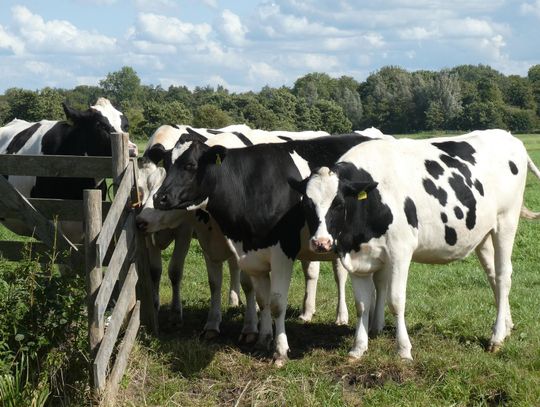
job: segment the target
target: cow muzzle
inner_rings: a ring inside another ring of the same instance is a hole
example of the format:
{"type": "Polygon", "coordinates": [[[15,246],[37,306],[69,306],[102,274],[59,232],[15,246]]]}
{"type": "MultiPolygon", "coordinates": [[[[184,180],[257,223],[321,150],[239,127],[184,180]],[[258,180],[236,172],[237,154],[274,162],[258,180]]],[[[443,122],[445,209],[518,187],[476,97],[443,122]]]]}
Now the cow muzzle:
{"type": "Polygon", "coordinates": [[[161,193],[157,192],[153,197],[154,203],[154,208],[164,210],[171,209],[172,206],[171,201],[171,200],[168,194],[161,193]]]}
{"type": "Polygon", "coordinates": [[[331,251],[333,247],[333,242],[331,238],[327,237],[321,237],[315,238],[315,237],[310,240],[310,250],[317,253],[326,253],[331,251]]]}

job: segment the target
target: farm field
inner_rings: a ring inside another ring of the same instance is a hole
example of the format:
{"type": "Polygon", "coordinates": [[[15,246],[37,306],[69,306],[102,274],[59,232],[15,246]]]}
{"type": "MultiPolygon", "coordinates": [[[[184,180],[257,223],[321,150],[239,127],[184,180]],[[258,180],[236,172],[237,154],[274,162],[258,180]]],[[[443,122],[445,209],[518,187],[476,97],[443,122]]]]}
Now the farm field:
{"type": "MultiPolygon", "coordinates": [[[[515,328],[499,354],[485,352],[495,317],[494,300],[485,276],[476,257],[442,266],[413,264],[409,275],[407,306],[407,325],[413,348],[413,362],[401,362],[395,351],[394,318],[386,311],[386,329],[380,337],[370,340],[369,350],[359,362],[347,363],[347,353],[352,342],[356,320],[352,293],[349,284],[347,288],[349,326],[335,327],[336,288],[330,266],[323,263],[317,293],[317,312],[310,324],[299,321],[304,290],[304,280],[300,267],[296,266],[290,291],[286,327],[291,349],[289,363],[280,370],[270,364],[271,356],[255,354],[250,347],[238,345],[237,340],[241,328],[243,308],[227,308],[228,272],[225,267],[222,301],[225,305],[220,337],[210,343],[199,338],[208,309],[209,291],[203,257],[197,242],[193,241],[186,261],[182,291],[185,318],[182,325],[177,324],[168,308],[171,296],[167,273],[162,275],[160,320],[162,331],[158,338],[143,334],[138,339],[121,386],[117,406],[210,406],[214,405],[241,406],[437,406],[441,405],[478,406],[512,405],[527,406],[540,405],[540,255],[539,250],[540,222],[521,220],[514,248],[513,263],[514,267],[513,284],[510,297],[515,328]]],[[[540,181],[529,177],[524,203],[531,209],[540,211],[540,181]]],[[[535,162],[540,166],[540,135],[520,135],[535,162]]],[[[163,253],[164,271],[172,252],[171,247],[163,253]]],[[[0,239],[11,238],[12,234],[0,227],[0,239]]],[[[139,143],[141,151],[145,143],[139,143]]]]}
{"type": "MultiPolygon", "coordinates": [[[[283,405],[291,406],[448,405],[540,405],[540,274],[538,246],[540,223],[521,220],[513,257],[514,271],[511,298],[515,329],[501,351],[495,355],[485,352],[495,315],[494,301],[485,276],[475,256],[460,262],[439,266],[414,264],[409,275],[407,310],[407,323],[413,347],[414,363],[403,363],[396,357],[393,317],[386,311],[387,328],[381,336],[370,341],[370,348],[362,360],[353,364],[347,363],[347,353],[353,337],[355,321],[354,303],[350,286],[347,293],[350,321],[347,327],[335,327],[336,290],[331,269],[326,263],[322,265],[317,294],[317,312],[310,324],[299,321],[304,287],[302,271],[296,266],[291,288],[286,324],[291,350],[289,364],[279,370],[270,365],[270,355],[262,357],[253,353],[251,349],[237,344],[242,318],[242,309],[225,308],[221,337],[210,343],[199,338],[206,317],[209,295],[204,263],[197,243],[193,242],[186,264],[183,287],[184,321],[182,327],[170,322],[174,317],[167,310],[171,295],[167,275],[162,276],[160,317],[163,332],[159,338],[141,337],[132,356],[119,398],[119,405],[134,406],[283,405]]],[[[540,181],[529,178],[525,201],[530,208],[540,210],[540,181]]],[[[534,161],[540,165],[540,135],[521,135],[534,161]]],[[[169,248],[163,258],[164,268],[172,252],[169,248]]],[[[224,287],[228,285],[228,274],[225,270],[224,287]]],[[[222,304],[226,304],[226,292],[224,288],[222,304]]]]}

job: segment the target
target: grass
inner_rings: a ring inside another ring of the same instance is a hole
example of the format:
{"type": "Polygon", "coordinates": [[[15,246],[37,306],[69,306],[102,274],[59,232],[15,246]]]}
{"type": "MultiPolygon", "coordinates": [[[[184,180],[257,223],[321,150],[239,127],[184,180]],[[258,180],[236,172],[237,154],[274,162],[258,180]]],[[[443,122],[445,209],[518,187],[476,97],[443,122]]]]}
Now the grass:
{"type": "MultiPolygon", "coordinates": [[[[167,278],[162,278],[161,293],[163,308],[160,315],[163,332],[159,338],[141,337],[133,353],[117,404],[128,406],[207,406],[211,405],[304,406],[358,406],[385,405],[408,406],[456,405],[461,406],[540,405],[540,272],[537,240],[540,224],[522,220],[515,245],[513,286],[510,297],[516,328],[498,355],[485,352],[495,315],[494,301],[487,280],[475,257],[443,266],[412,264],[408,286],[407,321],[415,360],[411,363],[403,363],[395,356],[394,319],[387,314],[387,328],[381,336],[371,340],[368,354],[357,363],[347,363],[347,352],[352,343],[355,322],[352,292],[348,286],[348,304],[351,320],[348,327],[334,327],[336,295],[331,268],[323,263],[317,294],[317,312],[312,322],[306,325],[298,320],[303,294],[303,277],[299,267],[295,268],[290,294],[286,324],[291,350],[289,363],[282,369],[275,369],[268,358],[253,353],[249,347],[239,346],[236,340],[241,328],[242,310],[225,309],[221,337],[212,343],[199,338],[206,316],[209,294],[202,254],[197,242],[193,242],[186,262],[183,287],[184,324],[180,327],[168,323],[169,313],[167,307],[171,297],[167,278]]],[[[540,210],[540,182],[531,178],[527,184],[526,203],[532,209],[540,210]]],[[[522,138],[529,148],[534,161],[540,164],[539,136],[523,134],[522,138]]],[[[162,257],[165,265],[171,253],[169,248],[162,257]]],[[[227,300],[224,289],[223,304],[227,300]]]]}
{"type": "MultiPolygon", "coordinates": [[[[369,352],[357,363],[347,363],[347,352],[352,343],[355,323],[353,297],[349,286],[347,294],[350,322],[348,327],[334,327],[336,291],[330,266],[322,264],[317,296],[317,311],[312,322],[305,325],[298,320],[303,296],[303,278],[300,268],[296,266],[291,287],[286,324],[291,351],[289,363],[281,370],[270,366],[270,358],[253,353],[251,348],[237,344],[242,321],[242,309],[225,308],[221,336],[209,343],[200,339],[208,308],[209,292],[204,263],[198,243],[194,240],[186,262],[183,283],[184,324],[180,326],[169,322],[170,287],[165,272],[162,278],[160,316],[162,332],[158,338],[141,333],[130,359],[117,402],[117,406],[210,406],[214,405],[299,406],[487,406],[508,405],[529,406],[540,405],[540,274],[538,246],[540,223],[522,220],[515,243],[513,285],[510,298],[516,328],[498,354],[485,352],[495,315],[494,303],[489,285],[475,257],[443,266],[413,264],[409,276],[407,307],[407,323],[412,343],[414,362],[403,363],[396,357],[394,321],[390,314],[386,316],[387,328],[380,337],[370,340],[369,352]]],[[[540,182],[531,177],[527,185],[525,202],[532,210],[540,210],[540,182]]],[[[534,161],[540,165],[539,135],[522,135],[534,161]]],[[[163,256],[164,267],[172,256],[170,247],[163,256]]],[[[0,230],[0,238],[6,238],[4,231],[0,230]]],[[[226,304],[225,289],[222,304],[226,304]]],[[[224,282],[229,281],[225,270],[224,282]]]]}

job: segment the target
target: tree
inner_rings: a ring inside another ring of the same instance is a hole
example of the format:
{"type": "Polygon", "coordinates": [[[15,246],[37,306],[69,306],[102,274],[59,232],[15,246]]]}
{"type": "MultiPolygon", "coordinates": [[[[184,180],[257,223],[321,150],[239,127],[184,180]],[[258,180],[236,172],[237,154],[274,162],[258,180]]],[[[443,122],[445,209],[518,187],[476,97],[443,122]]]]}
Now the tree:
{"type": "Polygon", "coordinates": [[[36,119],[30,115],[29,111],[37,102],[37,93],[32,91],[18,88],[11,88],[5,91],[5,95],[9,105],[9,114],[6,121],[10,121],[17,118],[32,121],[36,119]]]}
{"type": "Polygon", "coordinates": [[[502,89],[504,103],[513,106],[523,109],[535,109],[535,101],[533,93],[533,89],[529,80],[526,78],[521,77],[517,75],[511,75],[504,81],[502,89]]]}
{"type": "Polygon", "coordinates": [[[260,103],[255,99],[251,99],[245,106],[241,111],[243,118],[247,123],[250,127],[259,129],[268,130],[275,130],[278,120],[277,116],[272,111],[268,109],[260,103]]]}
{"type": "Polygon", "coordinates": [[[144,125],[141,126],[143,135],[148,137],[160,126],[166,124],[172,125],[177,124],[188,124],[193,121],[193,117],[190,111],[182,103],[177,101],[161,103],[150,100],[144,104],[143,111],[144,121],[144,125]]]}
{"type": "Polygon", "coordinates": [[[65,101],[68,105],[72,107],[80,110],[84,110],[95,103],[99,97],[105,96],[103,89],[99,87],[95,86],[80,85],[71,90],[66,92],[65,97],[65,101]]]}
{"type": "Polygon", "coordinates": [[[285,87],[277,88],[279,89],[264,86],[257,96],[257,100],[265,107],[276,115],[275,129],[284,130],[296,130],[296,120],[295,113],[297,100],[295,96],[291,93],[289,89],[285,87]]]}
{"type": "Polygon", "coordinates": [[[358,91],[360,84],[351,77],[345,76],[341,76],[337,81],[332,93],[332,98],[343,110],[348,119],[350,120],[354,129],[360,129],[362,123],[363,109],[361,99],[358,91]]]}
{"type": "Polygon", "coordinates": [[[320,100],[315,103],[314,107],[320,111],[321,123],[320,127],[315,130],[324,130],[331,134],[349,133],[352,129],[352,125],[345,115],[342,108],[335,102],[328,100],[320,100]]]}
{"type": "Polygon", "coordinates": [[[195,127],[212,128],[216,129],[224,127],[231,124],[231,120],[229,116],[222,110],[216,106],[207,104],[198,108],[194,116],[193,124],[195,127]]]}
{"type": "Polygon", "coordinates": [[[295,82],[292,90],[293,94],[300,98],[304,98],[308,103],[312,104],[320,99],[324,99],[328,100],[331,99],[335,82],[327,73],[310,73],[302,77],[298,78],[295,82]]]}
{"type": "Polygon", "coordinates": [[[533,96],[536,103],[536,114],[540,117],[540,64],[531,67],[528,71],[528,79],[531,85],[533,96]]]}
{"type": "Polygon", "coordinates": [[[65,120],[65,114],[61,104],[65,99],[63,93],[55,89],[49,88],[47,87],[38,92],[38,94],[34,104],[29,107],[28,114],[36,121],[44,119],[51,120],[65,120]]]}
{"type": "Polygon", "coordinates": [[[136,106],[140,105],[141,90],[140,79],[134,69],[125,65],[118,71],[107,74],[106,78],[100,81],[99,83],[106,95],[111,101],[114,104],[125,110],[131,105],[136,106]]]}

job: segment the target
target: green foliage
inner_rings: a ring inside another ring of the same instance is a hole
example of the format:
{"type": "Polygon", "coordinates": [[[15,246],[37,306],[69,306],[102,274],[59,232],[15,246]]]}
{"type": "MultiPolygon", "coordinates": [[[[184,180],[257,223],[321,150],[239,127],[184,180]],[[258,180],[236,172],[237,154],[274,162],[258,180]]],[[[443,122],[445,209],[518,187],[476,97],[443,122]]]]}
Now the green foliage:
{"type": "Polygon", "coordinates": [[[50,394],[47,383],[40,382],[36,387],[32,383],[30,379],[30,365],[26,355],[22,354],[19,362],[15,364],[13,374],[9,373],[0,376],[0,402],[3,407],[19,407],[23,406],[38,407],[44,406],[50,394]]]}
{"type": "Polygon", "coordinates": [[[107,74],[106,78],[100,81],[100,86],[106,94],[104,95],[111,100],[113,104],[116,104],[124,110],[131,105],[138,106],[140,102],[141,94],[141,90],[140,79],[134,69],[125,65],[118,71],[107,74]]]}
{"type": "Polygon", "coordinates": [[[345,115],[342,108],[336,103],[330,100],[319,100],[315,103],[314,107],[320,111],[321,123],[320,127],[319,127],[314,130],[324,130],[331,134],[349,133],[352,129],[352,125],[349,119],[345,115]]]}
{"type": "Polygon", "coordinates": [[[193,118],[190,110],[185,107],[182,102],[176,101],[164,102],[160,102],[153,100],[151,100],[144,103],[143,114],[145,122],[142,126],[142,134],[138,135],[149,138],[158,127],[164,124],[168,124],[172,125],[177,124],[188,124],[192,122],[193,118]]]}
{"type": "Polygon", "coordinates": [[[232,122],[228,114],[215,105],[205,104],[198,108],[194,116],[193,123],[194,127],[213,128],[221,128],[226,126],[232,123],[232,122]]]}

